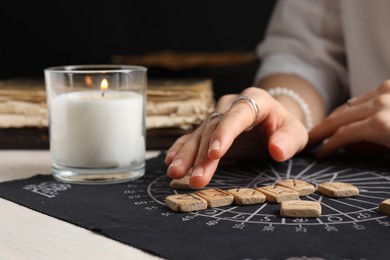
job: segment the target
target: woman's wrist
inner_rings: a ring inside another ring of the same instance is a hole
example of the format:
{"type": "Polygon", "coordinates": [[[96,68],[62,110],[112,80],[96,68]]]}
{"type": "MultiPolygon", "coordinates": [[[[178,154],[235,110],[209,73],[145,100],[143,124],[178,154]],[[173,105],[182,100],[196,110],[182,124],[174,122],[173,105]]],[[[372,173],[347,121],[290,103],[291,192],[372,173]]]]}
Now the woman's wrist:
{"type": "Polygon", "coordinates": [[[285,87],[278,86],[276,87],[272,87],[267,89],[268,93],[273,97],[277,99],[285,97],[289,99],[299,106],[300,111],[303,113],[303,122],[305,125],[308,131],[310,131],[313,127],[313,119],[312,112],[309,107],[305,100],[295,91],[289,88],[285,87]]]}

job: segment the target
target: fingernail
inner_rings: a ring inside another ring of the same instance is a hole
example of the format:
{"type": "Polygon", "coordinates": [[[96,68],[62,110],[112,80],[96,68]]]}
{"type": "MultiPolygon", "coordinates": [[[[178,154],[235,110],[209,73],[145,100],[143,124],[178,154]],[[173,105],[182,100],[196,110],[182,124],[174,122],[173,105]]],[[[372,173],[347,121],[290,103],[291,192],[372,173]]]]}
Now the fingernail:
{"type": "Polygon", "coordinates": [[[286,152],[287,148],[286,144],[283,142],[278,140],[278,142],[277,140],[274,144],[279,147],[281,152],[282,152],[282,156],[284,160],[285,159],[287,154],[286,152]]]}
{"type": "Polygon", "coordinates": [[[217,140],[214,140],[211,144],[209,148],[209,151],[208,152],[215,150],[219,150],[221,145],[220,141],[216,139],[217,140]]]}
{"type": "Polygon", "coordinates": [[[202,166],[197,166],[193,171],[192,175],[191,176],[191,177],[195,177],[200,176],[200,177],[203,176],[204,172],[204,170],[202,166]]]}
{"type": "Polygon", "coordinates": [[[172,157],[173,158],[176,154],[176,152],[175,151],[171,151],[166,154],[166,158],[172,157]]]}
{"type": "Polygon", "coordinates": [[[169,164],[169,168],[173,167],[177,167],[182,165],[182,159],[174,159],[170,165],[169,164]]]}

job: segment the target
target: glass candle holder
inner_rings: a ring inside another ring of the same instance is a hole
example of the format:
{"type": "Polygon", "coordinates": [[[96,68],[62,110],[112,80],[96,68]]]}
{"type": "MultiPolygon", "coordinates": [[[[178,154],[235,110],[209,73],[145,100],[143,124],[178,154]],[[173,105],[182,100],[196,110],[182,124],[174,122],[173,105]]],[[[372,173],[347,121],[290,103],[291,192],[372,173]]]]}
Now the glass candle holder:
{"type": "Polygon", "coordinates": [[[145,169],[145,113],[147,78],[147,68],[139,66],[105,65],[75,65],[73,66],[65,66],[51,67],[44,70],[47,101],[49,112],[49,126],[50,150],[53,176],[62,182],[85,184],[102,184],[123,182],[136,179],[144,175],[145,169]]]}

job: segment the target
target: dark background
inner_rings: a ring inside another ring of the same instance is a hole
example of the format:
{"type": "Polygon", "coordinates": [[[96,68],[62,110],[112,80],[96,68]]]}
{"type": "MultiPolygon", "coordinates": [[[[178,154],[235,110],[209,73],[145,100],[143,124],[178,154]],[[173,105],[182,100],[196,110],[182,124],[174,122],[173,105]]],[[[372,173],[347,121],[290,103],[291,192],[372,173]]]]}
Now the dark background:
{"type": "MultiPolygon", "coordinates": [[[[0,18],[2,29],[1,38],[0,79],[19,77],[43,77],[44,68],[52,66],[82,64],[112,64],[111,56],[115,54],[124,55],[142,55],[152,52],[167,50],[178,52],[197,52],[254,51],[258,43],[262,40],[266,26],[276,1],[247,0],[243,1],[226,0],[222,1],[185,1],[181,0],[163,1],[144,0],[140,1],[120,0],[116,1],[40,1],[10,2],[7,8],[3,8],[0,18]]],[[[229,92],[236,92],[252,84],[259,61],[248,64],[207,68],[200,68],[174,71],[164,68],[148,68],[148,77],[153,78],[208,77],[213,79],[216,97],[229,92]]]]}

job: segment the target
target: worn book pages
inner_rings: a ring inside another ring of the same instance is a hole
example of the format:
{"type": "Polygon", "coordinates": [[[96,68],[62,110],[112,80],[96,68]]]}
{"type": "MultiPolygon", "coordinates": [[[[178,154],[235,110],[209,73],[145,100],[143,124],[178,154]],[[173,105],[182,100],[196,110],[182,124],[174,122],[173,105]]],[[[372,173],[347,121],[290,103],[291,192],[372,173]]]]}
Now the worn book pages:
{"type": "MultiPolygon", "coordinates": [[[[187,130],[200,123],[213,111],[215,103],[213,97],[212,81],[208,79],[153,79],[148,81],[146,112],[146,129],[176,128],[187,130]]],[[[48,114],[46,100],[46,93],[43,79],[12,79],[0,81],[0,128],[13,128],[34,127],[43,128],[48,127],[48,114]]]]}

